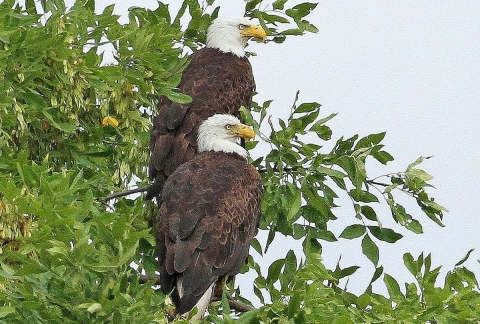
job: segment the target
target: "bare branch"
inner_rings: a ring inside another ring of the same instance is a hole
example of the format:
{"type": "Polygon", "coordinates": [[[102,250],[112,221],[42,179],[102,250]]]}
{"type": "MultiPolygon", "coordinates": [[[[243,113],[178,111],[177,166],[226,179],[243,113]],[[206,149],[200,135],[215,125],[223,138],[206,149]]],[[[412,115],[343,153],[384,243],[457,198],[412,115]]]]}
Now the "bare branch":
{"type": "MultiPolygon", "coordinates": [[[[282,169],[282,172],[293,172],[297,171],[297,168],[295,167],[286,167],[282,169]]],[[[260,173],[267,173],[267,169],[265,168],[257,170],[260,173]]],[[[279,172],[281,171],[277,168],[274,168],[273,171],[275,172],[279,172]]]]}
{"type": "Polygon", "coordinates": [[[160,277],[157,275],[153,276],[145,275],[140,275],[139,278],[139,282],[140,284],[144,284],[150,281],[154,281],[153,285],[159,285],[160,283],[160,277]]]}
{"type": "Polygon", "coordinates": [[[275,131],[271,118],[272,118],[272,115],[269,115],[268,118],[268,123],[270,126],[272,132],[276,132],[275,131]]]}
{"type": "MultiPolygon", "coordinates": [[[[246,304],[240,301],[236,300],[228,293],[227,294],[227,298],[229,305],[230,308],[238,312],[242,312],[241,313],[253,310],[255,309],[254,307],[246,304]]],[[[221,297],[219,296],[220,297],[215,297],[211,300],[214,301],[221,301],[221,297]]]]}
{"type": "Polygon", "coordinates": [[[369,184],[373,185],[377,185],[386,187],[390,185],[386,183],[383,183],[372,180],[367,179],[366,182],[369,184]]]}
{"type": "Polygon", "coordinates": [[[143,192],[147,191],[150,188],[148,187],[142,187],[134,189],[133,189],[121,192],[118,192],[108,196],[102,199],[104,201],[108,201],[116,198],[121,197],[127,196],[131,194],[143,192]]]}

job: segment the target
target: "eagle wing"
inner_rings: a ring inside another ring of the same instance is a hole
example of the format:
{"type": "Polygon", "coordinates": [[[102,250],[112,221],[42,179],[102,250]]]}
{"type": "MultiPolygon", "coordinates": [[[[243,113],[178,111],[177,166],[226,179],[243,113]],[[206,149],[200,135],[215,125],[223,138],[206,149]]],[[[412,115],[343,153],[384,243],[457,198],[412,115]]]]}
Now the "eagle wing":
{"type": "Polygon", "coordinates": [[[209,287],[221,276],[237,274],[247,258],[251,241],[257,232],[260,213],[261,180],[257,170],[242,159],[232,155],[220,152],[202,153],[180,167],[170,176],[165,185],[157,221],[157,240],[159,252],[160,272],[162,291],[169,293],[173,290],[173,298],[179,314],[191,310],[209,287]],[[176,290],[176,282],[180,275],[182,282],[182,297],[176,290]]]}
{"type": "Polygon", "coordinates": [[[158,114],[154,119],[150,142],[151,157],[149,167],[149,176],[154,182],[147,193],[147,199],[158,197],[167,178],[176,168],[193,157],[196,153],[196,141],[198,126],[204,120],[217,113],[225,113],[239,116],[238,110],[241,106],[250,107],[255,89],[255,84],[250,63],[247,58],[241,58],[229,53],[224,53],[212,48],[203,48],[193,54],[189,65],[184,71],[178,88],[180,92],[190,95],[193,99],[191,103],[186,105],[173,103],[165,97],[159,98],[158,107],[158,114]]]}

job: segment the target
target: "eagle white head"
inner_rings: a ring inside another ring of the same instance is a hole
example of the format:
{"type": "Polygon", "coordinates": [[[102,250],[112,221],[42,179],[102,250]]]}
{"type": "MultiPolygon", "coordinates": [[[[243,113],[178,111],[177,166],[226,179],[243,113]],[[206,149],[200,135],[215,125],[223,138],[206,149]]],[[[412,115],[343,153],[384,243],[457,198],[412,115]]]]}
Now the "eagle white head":
{"type": "Polygon", "coordinates": [[[248,18],[244,17],[235,18],[231,17],[221,17],[214,20],[212,24],[208,29],[207,35],[206,46],[212,48],[216,48],[223,52],[228,53],[230,52],[240,57],[245,57],[245,49],[248,40],[252,37],[259,38],[265,41],[266,37],[265,29],[255,24],[248,18]]]}
{"type": "Polygon", "coordinates": [[[228,114],[216,114],[203,121],[199,127],[198,134],[198,152],[213,151],[231,153],[235,153],[247,159],[248,153],[244,148],[237,143],[238,138],[244,138],[249,139],[254,138],[255,134],[252,128],[241,123],[238,118],[228,114]]]}

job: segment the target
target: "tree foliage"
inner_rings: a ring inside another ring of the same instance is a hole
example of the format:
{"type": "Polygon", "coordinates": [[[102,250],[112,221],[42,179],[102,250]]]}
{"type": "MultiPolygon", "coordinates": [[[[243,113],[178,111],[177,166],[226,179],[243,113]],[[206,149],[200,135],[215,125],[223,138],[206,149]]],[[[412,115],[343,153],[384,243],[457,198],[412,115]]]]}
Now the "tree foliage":
{"type": "MultiPolygon", "coordinates": [[[[169,299],[155,288],[155,245],[150,220],[155,211],[154,205],[139,198],[105,199],[110,193],[145,185],[151,115],[159,94],[178,102],[187,102],[192,99],[174,90],[189,59],[182,54],[203,45],[207,26],[221,11],[211,0],[201,4],[196,0],[185,0],[176,14],[163,2],[154,11],[136,7],[130,9],[127,23],[121,24],[110,6],[95,14],[95,1],[78,1],[69,9],[62,0],[27,1],[22,7],[11,0],[0,3],[0,291],[0,321],[11,323],[164,323],[169,299]]],[[[242,295],[234,282],[228,287],[234,298],[246,304],[245,293],[251,291],[260,299],[262,307],[240,314],[230,308],[226,299],[212,303],[207,320],[213,322],[275,323],[279,322],[344,323],[407,323],[430,322],[446,323],[469,322],[480,318],[480,297],[474,273],[463,266],[471,251],[447,274],[442,285],[438,277],[440,267],[432,268],[431,255],[415,257],[407,253],[403,261],[415,281],[402,286],[381,267],[379,242],[394,243],[403,237],[396,228],[386,228],[381,221],[391,216],[397,225],[415,233],[422,233],[421,221],[411,215],[415,212],[441,225],[444,209],[427,193],[432,177],[419,167],[425,157],[413,162],[404,171],[373,178],[367,174],[367,164],[378,162],[382,165],[394,160],[382,143],[385,133],[334,139],[328,123],[335,115],[323,116],[318,102],[300,103],[297,92],[289,118],[278,121],[277,130],[270,122],[268,108],[273,102],[255,103],[252,111],[242,110],[243,119],[261,133],[270,150],[251,162],[261,170],[265,190],[260,228],[268,232],[267,242],[254,241],[253,248],[262,255],[276,238],[286,236],[303,244],[303,256],[287,250],[284,257],[265,266],[251,257],[244,270],[257,273],[253,287],[242,287],[242,295]],[[359,297],[337,286],[340,279],[350,277],[359,267],[355,265],[327,269],[321,261],[322,241],[334,242],[338,239],[355,240],[375,267],[369,287],[359,297]],[[354,221],[337,237],[327,226],[335,221],[341,196],[348,197],[354,211],[354,221]],[[419,209],[411,212],[399,203],[398,195],[405,195],[417,202],[419,209]],[[371,285],[382,279],[389,296],[374,293],[371,285]],[[378,206],[386,206],[390,212],[387,216],[378,206]]],[[[287,37],[318,31],[306,18],[317,4],[306,2],[290,6],[287,0],[269,2],[250,0],[245,3],[245,14],[259,19],[272,41],[280,43],[287,37]]],[[[256,141],[249,144],[254,157],[256,141]]]]}

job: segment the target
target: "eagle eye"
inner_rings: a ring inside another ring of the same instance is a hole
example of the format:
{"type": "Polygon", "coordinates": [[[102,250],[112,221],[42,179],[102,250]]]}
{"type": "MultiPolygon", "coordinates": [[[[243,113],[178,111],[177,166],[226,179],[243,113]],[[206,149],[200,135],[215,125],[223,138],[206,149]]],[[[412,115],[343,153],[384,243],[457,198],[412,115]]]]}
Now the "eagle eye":
{"type": "Polygon", "coordinates": [[[243,24],[239,24],[238,28],[240,29],[238,30],[242,30],[247,26],[243,24]]]}
{"type": "Polygon", "coordinates": [[[232,126],[233,125],[227,124],[225,127],[226,130],[230,130],[232,126]]]}

